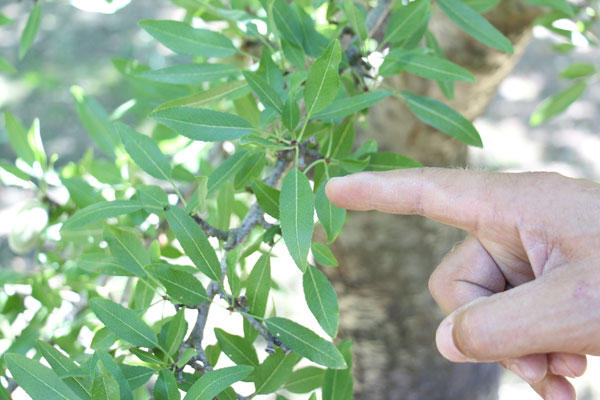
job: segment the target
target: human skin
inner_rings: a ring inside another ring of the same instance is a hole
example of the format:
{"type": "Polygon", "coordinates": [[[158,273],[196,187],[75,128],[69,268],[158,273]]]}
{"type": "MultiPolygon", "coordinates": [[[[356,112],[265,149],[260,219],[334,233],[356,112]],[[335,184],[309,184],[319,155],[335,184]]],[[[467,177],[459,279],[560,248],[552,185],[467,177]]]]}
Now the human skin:
{"type": "Polygon", "coordinates": [[[437,168],[420,168],[384,172],[365,172],[329,180],[326,189],[327,197],[337,206],[353,210],[374,210],[397,214],[417,214],[469,232],[469,236],[443,259],[430,278],[429,288],[433,297],[447,315],[438,328],[435,339],[440,353],[452,362],[498,362],[524,379],[546,400],[575,400],[575,389],[565,377],[577,377],[585,372],[587,354],[600,356],[600,185],[586,180],[568,178],[554,173],[495,173],[437,168]]]}

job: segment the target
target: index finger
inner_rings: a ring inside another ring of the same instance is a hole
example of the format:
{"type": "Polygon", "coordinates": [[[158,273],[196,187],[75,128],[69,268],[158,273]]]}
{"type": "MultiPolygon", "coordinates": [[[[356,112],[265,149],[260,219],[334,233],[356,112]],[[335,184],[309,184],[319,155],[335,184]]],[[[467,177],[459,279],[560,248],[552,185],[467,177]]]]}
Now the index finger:
{"type": "Polygon", "coordinates": [[[483,221],[490,222],[495,220],[499,223],[517,210],[515,202],[522,196],[515,196],[515,183],[509,176],[514,174],[504,174],[476,171],[439,168],[415,168],[410,169],[380,172],[363,172],[340,178],[333,178],[327,183],[326,192],[331,202],[340,207],[355,210],[374,210],[398,214],[418,214],[445,224],[450,225],[475,233],[483,221]]]}

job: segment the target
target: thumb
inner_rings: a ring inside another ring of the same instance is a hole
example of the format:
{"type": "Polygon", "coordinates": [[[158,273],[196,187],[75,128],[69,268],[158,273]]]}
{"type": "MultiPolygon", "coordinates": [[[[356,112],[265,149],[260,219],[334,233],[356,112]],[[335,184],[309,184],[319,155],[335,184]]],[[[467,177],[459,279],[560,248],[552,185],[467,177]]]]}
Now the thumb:
{"type": "Polygon", "coordinates": [[[452,313],[440,324],[436,336],[436,340],[439,351],[446,358],[454,362],[497,361],[519,357],[530,354],[560,352],[583,354],[600,354],[600,344],[596,339],[600,324],[600,301],[597,295],[599,279],[588,274],[579,274],[570,267],[564,266],[553,270],[540,278],[507,291],[474,300],[452,313]]]}

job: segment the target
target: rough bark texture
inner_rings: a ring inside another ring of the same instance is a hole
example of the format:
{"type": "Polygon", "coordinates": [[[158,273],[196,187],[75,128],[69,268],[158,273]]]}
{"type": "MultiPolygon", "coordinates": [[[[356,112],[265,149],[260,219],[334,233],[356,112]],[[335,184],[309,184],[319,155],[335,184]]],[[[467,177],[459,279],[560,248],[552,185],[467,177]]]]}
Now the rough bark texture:
{"type": "MultiPolygon", "coordinates": [[[[331,275],[340,298],[341,336],[354,339],[355,399],[380,400],[493,399],[497,397],[498,368],[494,365],[451,364],[438,355],[434,342],[435,330],[443,316],[436,306],[427,289],[428,278],[445,253],[464,238],[464,233],[416,216],[392,216],[370,212],[366,213],[352,213],[334,249],[341,266],[331,275]]],[[[531,21],[539,12],[516,1],[505,1],[495,11],[486,16],[515,43],[515,55],[502,54],[485,47],[459,31],[438,11],[430,25],[450,59],[469,69],[477,78],[477,84],[458,84],[456,90],[456,98],[450,105],[471,120],[484,111],[499,84],[511,70],[529,38],[531,21]]],[[[370,129],[361,138],[376,138],[381,150],[393,151],[408,155],[429,166],[466,166],[467,148],[457,141],[433,130],[416,119],[399,99],[390,98],[370,111],[369,118],[370,129]]],[[[434,97],[442,97],[435,83],[404,74],[387,82],[395,87],[434,97]]]]}

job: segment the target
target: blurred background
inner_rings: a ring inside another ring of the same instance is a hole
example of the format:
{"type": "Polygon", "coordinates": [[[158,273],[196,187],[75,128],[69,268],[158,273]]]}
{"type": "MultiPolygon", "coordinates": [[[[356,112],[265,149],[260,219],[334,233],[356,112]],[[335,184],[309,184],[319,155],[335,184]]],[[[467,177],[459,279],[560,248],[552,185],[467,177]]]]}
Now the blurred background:
{"type": "MultiPolygon", "coordinates": [[[[183,13],[166,1],[118,1],[72,0],[72,7],[60,1],[44,4],[43,17],[35,44],[22,61],[17,58],[19,38],[31,6],[28,1],[0,0],[0,12],[16,21],[12,25],[0,27],[0,55],[17,67],[19,74],[0,73],[0,110],[8,109],[28,126],[36,117],[40,119],[42,136],[47,154],[59,154],[57,165],[79,160],[91,143],[76,114],[70,90],[71,85],[80,86],[109,110],[114,110],[131,97],[120,75],[111,62],[111,58],[134,58],[155,68],[164,66],[173,54],[140,30],[135,22],[144,19],[182,19],[183,13]]],[[[569,176],[600,181],[600,89],[593,87],[565,113],[545,124],[533,128],[528,124],[531,114],[544,98],[567,87],[568,83],[557,79],[557,74],[573,61],[598,63],[600,52],[598,48],[579,46],[571,53],[559,56],[550,47],[557,40],[543,28],[534,28],[532,38],[512,73],[501,84],[484,114],[476,119],[475,124],[482,136],[484,149],[469,149],[469,165],[473,168],[507,171],[555,171],[569,176]]],[[[12,187],[0,186],[0,268],[22,270],[33,261],[27,256],[16,256],[9,250],[7,238],[16,212],[30,195],[27,191],[12,187]]],[[[581,399],[600,399],[600,361],[590,358],[589,369],[585,376],[574,381],[581,399]]],[[[539,398],[529,387],[510,374],[504,374],[498,391],[500,400],[539,398]]],[[[3,123],[0,119],[0,160],[13,162],[14,158],[3,123]]],[[[282,276],[286,286],[301,293],[300,280],[282,276]]],[[[300,320],[307,310],[289,306],[300,320]]]]}

